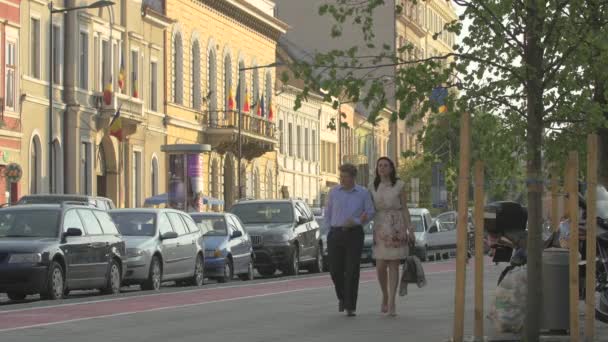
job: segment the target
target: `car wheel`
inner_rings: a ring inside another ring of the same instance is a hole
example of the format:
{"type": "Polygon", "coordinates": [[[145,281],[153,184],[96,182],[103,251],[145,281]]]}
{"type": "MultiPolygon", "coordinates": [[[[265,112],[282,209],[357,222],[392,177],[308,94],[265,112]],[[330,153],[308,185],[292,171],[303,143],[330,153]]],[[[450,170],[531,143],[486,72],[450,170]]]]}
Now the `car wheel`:
{"type": "Polygon", "coordinates": [[[239,277],[241,280],[246,281],[254,280],[254,272],[253,261],[250,261],[248,267],[248,272],[244,274],[240,274],[239,277]]]}
{"type": "Polygon", "coordinates": [[[199,254],[196,259],[194,273],[193,277],[190,280],[190,284],[198,287],[203,285],[204,283],[204,263],[203,259],[199,254]]]}
{"type": "Polygon", "coordinates": [[[428,253],[427,246],[425,246],[420,254],[420,260],[424,262],[428,260],[428,253]]]}
{"type": "Polygon", "coordinates": [[[323,272],[329,272],[329,262],[327,257],[325,256],[323,256],[323,272]]]}
{"type": "Polygon", "coordinates": [[[55,300],[62,299],[64,295],[65,286],[65,282],[64,273],[61,265],[54,260],[49,269],[47,282],[46,286],[46,290],[40,294],[42,299],[46,299],[55,300]]]}
{"type": "Polygon", "coordinates": [[[322,246],[320,245],[319,244],[317,248],[315,262],[311,268],[311,272],[314,273],[320,273],[323,269],[324,262],[322,252],[322,246]]]}
{"type": "Polygon", "coordinates": [[[298,275],[299,273],[299,268],[300,264],[299,259],[299,251],[298,246],[294,247],[293,251],[289,260],[289,263],[286,268],[286,274],[289,275],[298,275]]]}
{"type": "Polygon", "coordinates": [[[104,294],[116,294],[120,293],[121,281],[121,272],[119,264],[115,260],[111,260],[110,266],[108,274],[108,278],[106,282],[106,286],[100,291],[104,294]]]}
{"type": "Polygon", "coordinates": [[[152,290],[157,291],[160,289],[162,278],[162,269],[161,265],[160,260],[157,256],[154,256],[151,262],[150,267],[148,279],[141,286],[143,290],[152,290]]]}
{"type": "Polygon", "coordinates": [[[231,260],[227,258],[225,261],[223,276],[217,280],[221,283],[226,283],[231,281],[234,275],[233,270],[233,266],[231,260]]]}
{"type": "Polygon", "coordinates": [[[26,297],[26,295],[22,293],[8,292],[7,295],[8,298],[13,301],[21,301],[25,299],[26,297]]]}
{"type": "Polygon", "coordinates": [[[261,275],[265,277],[269,277],[274,275],[276,271],[277,270],[273,267],[271,266],[269,267],[260,267],[257,269],[260,274],[261,275]]]}

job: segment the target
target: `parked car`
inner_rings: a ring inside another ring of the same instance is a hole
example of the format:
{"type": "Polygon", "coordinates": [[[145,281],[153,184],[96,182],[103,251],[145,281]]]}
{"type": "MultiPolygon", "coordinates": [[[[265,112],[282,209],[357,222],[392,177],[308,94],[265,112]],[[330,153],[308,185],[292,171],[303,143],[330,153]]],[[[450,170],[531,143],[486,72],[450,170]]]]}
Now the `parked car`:
{"type": "Polygon", "coordinates": [[[28,295],[39,293],[43,299],[62,299],[70,290],[99,288],[103,293],[114,294],[118,293],[126,270],[126,249],[125,244],[112,220],[106,211],[85,206],[65,205],[33,205],[17,206],[0,209],[0,292],[6,293],[11,300],[22,300],[28,295]]]}
{"type": "Polygon", "coordinates": [[[319,226],[320,236],[320,245],[322,256],[323,263],[322,268],[322,272],[328,272],[329,270],[328,258],[327,239],[329,228],[325,227],[324,220],[324,216],[315,216],[314,218],[319,226]]]}
{"type": "Polygon", "coordinates": [[[239,202],[232,206],[231,212],[240,218],[252,239],[255,258],[254,265],[260,274],[266,276],[273,275],[278,268],[284,273],[290,275],[298,275],[301,266],[305,266],[312,272],[320,272],[323,267],[322,243],[319,226],[307,204],[300,200],[250,200],[239,202]]]}
{"type": "Polygon", "coordinates": [[[422,261],[427,261],[431,255],[436,260],[438,255],[451,254],[456,251],[456,230],[447,228],[450,226],[444,226],[437,220],[433,220],[428,209],[422,208],[410,208],[409,210],[416,237],[415,252],[422,261]]]}
{"type": "Polygon", "coordinates": [[[128,259],[126,276],[124,281],[126,285],[138,284],[145,290],[158,290],[162,282],[172,280],[197,286],[203,285],[204,275],[204,244],[201,231],[189,215],[173,209],[117,209],[109,212],[126,243],[128,259]]]}
{"type": "Polygon", "coordinates": [[[361,260],[363,262],[371,262],[375,266],[375,259],[373,259],[372,251],[373,243],[373,221],[366,223],[363,228],[364,232],[364,243],[362,251],[361,260]]]}
{"type": "MultiPolygon", "coordinates": [[[[458,216],[456,211],[449,211],[439,214],[436,218],[441,224],[445,228],[449,230],[457,230],[457,218],[458,216]]],[[[469,257],[474,254],[475,230],[473,215],[473,210],[469,208],[468,212],[467,227],[467,232],[468,237],[467,239],[469,257]]],[[[483,240],[484,242],[483,247],[486,254],[490,251],[490,247],[489,240],[487,232],[484,231],[484,236],[483,240]]],[[[551,229],[544,229],[544,232],[549,232],[551,229]]],[[[545,237],[545,240],[548,236],[548,233],[545,237]]]]}
{"type": "Polygon", "coordinates": [[[116,208],[112,200],[104,197],[75,194],[32,194],[21,197],[17,203],[17,205],[30,204],[60,204],[64,202],[70,202],[77,203],[79,202],[85,205],[89,205],[104,210],[110,210],[116,208]]]}
{"type": "Polygon", "coordinates": [[[242,280],[253,280],[254,276],[253,249],[251,238],[245,229],[237,216],[229,213],[189,213],[204,234],[205,250],[205,273],[208,278],[215,278],[220,282],[228,282],[232,280],[235,274],[242,280]]]}

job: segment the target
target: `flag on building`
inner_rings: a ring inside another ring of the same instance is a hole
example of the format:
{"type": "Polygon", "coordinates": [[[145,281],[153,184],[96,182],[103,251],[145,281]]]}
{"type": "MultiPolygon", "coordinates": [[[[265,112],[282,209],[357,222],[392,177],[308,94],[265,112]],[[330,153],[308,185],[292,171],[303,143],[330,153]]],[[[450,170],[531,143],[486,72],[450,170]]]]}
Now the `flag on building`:
{"type": "Polygon", "coordinates": [[[122,142],[123,137],[122,124],[122,119],[120,116],[120,112],[121,108],[120,106],[114,115],[110,123],[109,131],[111,136],[113,136],[117,138],[117,140],[122,142]]]}
{"type": "Polygon", "coordinates": [[[258,116],[262,116],[262,110],[263,102],[262,98],[256,103],[257,107],[257,114],[258,116]]]}
{"type": "Polygon", "coordinates": [[[124,90],[125,71],[124,63],[124,59],[121,55],[121,60],[118,78],[118,86],[122,93],[123,88],[124,90]]]}
{"type": "Polygon", "coordinates": [[[258,111],[258,115],[263,116],[261,117],[265,116],[265,109],[264,98],[265,97],[261,96],[260,105],[260,107],[258,111]]]}
{"type": "Polygon", "coordinates": [[[447,99],[448,93],[447,88],[443,87],[437,87],[432,90],[432,92],[430,98],[432,104],[438,108],[438,112],[441,113],[447,112],[447,107],[445,103],[446,97],[447,99]]]}
{"type": "Polygon", "coordinates": [[[269,98],[268,111],[268,118],[269,120],[273,120],[273,114],[272,103],[270,99],[269,98]]]}
{"type": "Polygon", "coordinates": [[[245,100],[243,109],[245,113],[250,111],[249,96],[247,89],[245,89],[245,100]]]}
{"type": "Polygon", "coordinates": [[[234,110],[234,102],[232,94],[232,90],[230,89],[229,88],[228,103],[228,109],[230,110],[234,110]]]}
{"type": "Polygon", "coordinates": [[[105,85],[103,93],[103,98],[105,105],[110,105],[112,102],[113,87],[112,86],[112,79],[111,76],[109,82],[105,85]]]}
{"type": "Polygon", "coordinates": [[[133,97],[138,98],[138,85],[137,72],[133,72],[133,97]]]}

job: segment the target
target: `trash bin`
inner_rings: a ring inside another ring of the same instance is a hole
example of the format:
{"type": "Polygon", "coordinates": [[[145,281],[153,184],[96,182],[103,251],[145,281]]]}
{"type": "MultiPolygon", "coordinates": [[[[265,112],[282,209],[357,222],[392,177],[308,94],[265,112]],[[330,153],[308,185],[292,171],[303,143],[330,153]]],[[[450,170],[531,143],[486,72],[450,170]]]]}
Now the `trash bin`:
{"type": "Polygon", "coordinates": [[[569,327],[569,250],[561,248],[549,248],[543,251],[542,262],[542,284],[542,314],[541,329],[547,331],[567,331],[569,327]]]}

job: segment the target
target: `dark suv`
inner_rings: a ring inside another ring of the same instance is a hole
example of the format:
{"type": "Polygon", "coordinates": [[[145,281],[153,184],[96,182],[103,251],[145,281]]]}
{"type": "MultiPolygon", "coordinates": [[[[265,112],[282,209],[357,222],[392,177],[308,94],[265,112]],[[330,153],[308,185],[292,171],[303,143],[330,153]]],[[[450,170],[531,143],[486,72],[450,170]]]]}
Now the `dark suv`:
{"type": "Polygon", "coordinates": [[[60,204],[66,202],[80,203],[104,210],[110,210],[116,208],[112,200],[104,197],[75,194],[32,194],[21,197],[17,204],[17,205],[30,204],[60,204]]]}
{"type": "Polygon", "coordinates": [[[252,240],[255,259],[254,264],[260,274],[264,276],[273,275],[278,268],[287,275],[298,275],[301,265],[305,265],[311,272],[320,272],[323,267],[322,243],[318,224],[314,219],[312,212],[305,202],[298,200],[246,200],[232,206],[231,212],[241,219],[252,240]]]}
{"type": "Polygon", "coordinates": [[[0,293],[6,293],[11,300],[23,300],[27,295],[39,293],[43,299],[60,299],[71,290],[100,288],[103,293],[113,294],[118,293],[126,270],[126,246],[107,211],[80,205],[32,205],[0,208],[0,293]]]}

